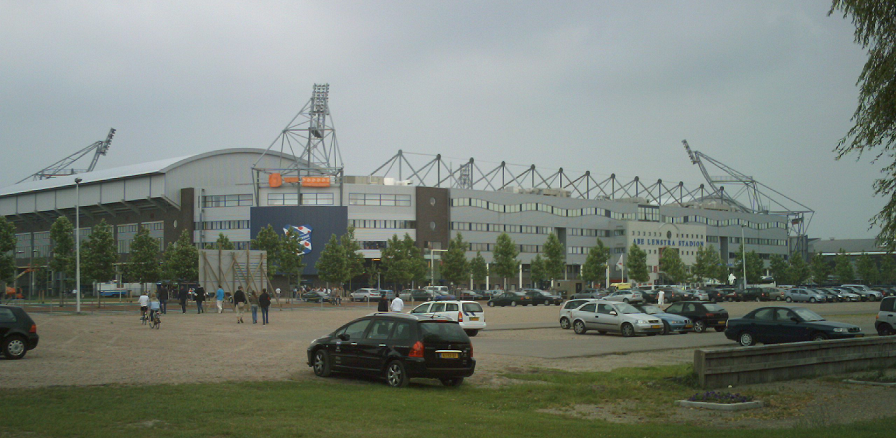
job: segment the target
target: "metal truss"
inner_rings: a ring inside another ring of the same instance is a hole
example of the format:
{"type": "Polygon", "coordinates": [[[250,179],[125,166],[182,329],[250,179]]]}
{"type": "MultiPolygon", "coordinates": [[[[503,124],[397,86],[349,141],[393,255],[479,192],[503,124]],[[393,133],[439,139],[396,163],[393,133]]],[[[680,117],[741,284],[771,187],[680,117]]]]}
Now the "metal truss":
{"type": "Polygon", "coordinates": [[[16,184],[23,182],[30,179],[35,181],[76,174],[90,172],[94,170],[97,164],[99,157],[106,155],[110,146],[116,130],[111,128],[105,140],[97,141],[73,154],[60,160],[41,170],[20,180],[16,184]],[[90,153],[94,152],[92,160],[89,166],[85,169],[76,169],[71,166],[76,162],[90,153]]]}

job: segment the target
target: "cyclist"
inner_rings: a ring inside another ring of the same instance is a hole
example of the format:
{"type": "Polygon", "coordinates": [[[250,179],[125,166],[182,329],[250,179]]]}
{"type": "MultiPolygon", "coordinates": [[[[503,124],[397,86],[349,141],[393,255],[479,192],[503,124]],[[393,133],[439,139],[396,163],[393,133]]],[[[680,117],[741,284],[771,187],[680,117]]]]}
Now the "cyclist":
{"type": "Polygon", "coordinates": [[[156,319],[157,315],[161,313],[161,307],[160,302],[154,294],[151,301],[149,304],[149,318],[153,326],[159,323],[156,319]]]}
{"type": "Polygon", "coordinates": [[[146,318],[146,314],[148,309],[150,298],[144,290],[138,299],[138,302],[140,306],[141,315],[141,319],[145,324],[146,318]]]}

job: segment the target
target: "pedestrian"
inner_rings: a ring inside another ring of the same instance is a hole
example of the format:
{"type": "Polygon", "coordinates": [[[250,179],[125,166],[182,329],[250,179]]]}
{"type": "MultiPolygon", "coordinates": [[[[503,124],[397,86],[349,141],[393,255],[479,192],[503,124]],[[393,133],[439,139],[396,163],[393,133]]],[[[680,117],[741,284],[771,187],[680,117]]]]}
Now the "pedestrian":
{"type": "Polygon", "coordinates": [[[259,298],[259,305],[261,309],[263,325],[269,324],[269,318],[268,320],[269,313],[269,309],[271,301],[270,295],[267,293],[266,288],[262,288],[262,293],[259,298]]]}
{"type": "Polygon", "coordinates": [[[217,310],[219,314],[223,313],[223,309],[224,291],[221,285],[220,284],[216,292],[216,302],[217,310]]]}
{"type": "Polygon", "coordinates": [[[182,308],[182,313],[186,313],[186,306],[188,295],[188,289],[186,285],[180,285],[178,298],[180,304],[182,308]]]}
{"type": "Polygon", "coordinates": [[[257,324],[257,315],[259,303],[259,299],[255,292],[256,291],[251,291],[248,298],[251,310],[253,324],[257,324]]]}
{"type": "Polygon", "coordinates": [[[387,298],[383,292],[378,301],[378,306],[377,311],[380,312],[388,312],[389,310],[389,302],[387,298]]]}
{"type": "Polygon", "coordinates": [[[396,293],[394,298],[391,303],[390,307],[392,312],[400,312],[403,310],[404,306],[403,300],[400,297],[398,293],[396,293]]]}
{"type": "Polygon", "coordinates": [[[657,297],[658,299],[658,305],[662,306],[662,305],[666,304],[664,302],[665,294],[663,290],[660,290],[658,293],[657,297]]]}
{"type": "Polygon", "coordinates": [[[281,289],[280,288],[276,288],[275,291],[277,302],[279,306],[280,301],[281,291],[281,289]]]}
{"type": "Polygon", "coordinates": [[[206,298],[206,293],[203,287],[201,285],[195,289],[195,300],[197,307],[197,314],[205,313],[204,312],[203,304],[206,298]]]}
{"type": "Polygon", "coordinates": [[[242,316],[247,299],[245,293],[242,289],[242,286],[239,286],[237,290],[234,294],[233,299],[234,307],[237,314],[237,323],[243,323],[243,319],[242,316]]]}
{"type": "Polygon", "coordinates": [[[163,285],[160,289],[158,296],[159,301],[160,305],[160,309],[162,314],[166,314],[167,310],[167,302],[169,298],[169,294],[168,287],[163,285]]]}

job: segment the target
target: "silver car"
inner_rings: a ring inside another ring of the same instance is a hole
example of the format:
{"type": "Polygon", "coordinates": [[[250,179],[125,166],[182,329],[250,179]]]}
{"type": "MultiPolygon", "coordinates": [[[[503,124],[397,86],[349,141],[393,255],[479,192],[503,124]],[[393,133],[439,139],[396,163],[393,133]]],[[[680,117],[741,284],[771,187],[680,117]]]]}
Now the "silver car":
{"type": "Polygon", "coordinates": [[[606,301],[601,300],[586,303],[569,313],[574,331],[578,334],[583,334],[589,330],[596,330],[600,333],[615,332],[621,333],[625,337],[630,337],[639,334],[655,335],[663,332],[663,324],[661,319],[655,316],[645,314],[633,306],[625,303],[606,301]]]}
{"type": "Polygon", "coordinates": [[[612,293],[603,298],[604,300],[611,301],[620,301],[626,303],[641,303],[645,301],[642,295],[639,291],[627,290],[620,290],[612,293]]]}
{"type": "Polygon", "coordinates": [[[792,302],[799,302],[822,303],[826,301],[826,295],[806,288],[794,288],[789,290],[785,294],[785,301],[789,303],[792,302]]]}

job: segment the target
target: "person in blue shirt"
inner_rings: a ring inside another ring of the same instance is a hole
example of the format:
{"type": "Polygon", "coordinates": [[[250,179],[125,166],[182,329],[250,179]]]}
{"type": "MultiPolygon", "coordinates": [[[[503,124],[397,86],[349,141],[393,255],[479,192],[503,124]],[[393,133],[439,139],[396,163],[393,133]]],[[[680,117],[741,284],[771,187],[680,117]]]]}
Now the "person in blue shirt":
{"type": "Polygon", "coordinates": [[[217,309],[219,314],[224,312],[223,311],[224,291],[221,285],[220,287],[220,284],[216,292],[216,303],[217,309]]]}

